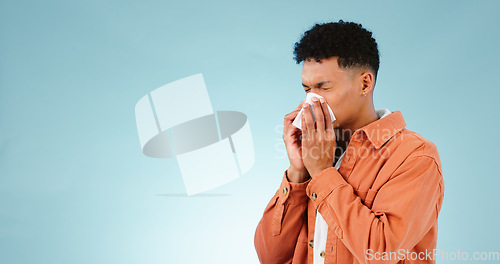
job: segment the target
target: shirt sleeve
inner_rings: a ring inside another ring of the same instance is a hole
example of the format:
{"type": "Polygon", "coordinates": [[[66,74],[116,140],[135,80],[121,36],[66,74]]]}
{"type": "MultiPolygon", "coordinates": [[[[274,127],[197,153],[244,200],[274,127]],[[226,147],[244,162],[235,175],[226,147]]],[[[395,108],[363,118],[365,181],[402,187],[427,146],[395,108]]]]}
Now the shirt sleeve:
{"type": "Polygon", "coordinates": [[[305,190],[311,178],[302,183],[297,183],[289,182],[287,176],[287,171],[285,171],[283,177],[280,187],[266,207],[262,217],[255,231],[254,242],[258,257],[261,263],[266,264],[278,264],[289,263],[292,261],[299,234],[306,218],[305,212],[307,207],[308,198],[305,190]]]}
{"type": "MultiPolygon", "coordinates": [[[[316,175],[307,186],[306,192],[309,197],[314,198],[313,203],[327,223],[360,263],[369,263],[367,252],[397,252],[401,249],[409,250],[416,245],[437,221],[444,194],[444,185],[440,168],[434,157],[424,155],[408,157],[392,174],[389,180],[379,189],[370,209],[361,202],[361,198],[354,194],[352,186],[346,182],[336,168],[332,167],[325,169],[316,175]]],[[[399,259],[385,260],[384,263],[396,263],[399,259]]]]}

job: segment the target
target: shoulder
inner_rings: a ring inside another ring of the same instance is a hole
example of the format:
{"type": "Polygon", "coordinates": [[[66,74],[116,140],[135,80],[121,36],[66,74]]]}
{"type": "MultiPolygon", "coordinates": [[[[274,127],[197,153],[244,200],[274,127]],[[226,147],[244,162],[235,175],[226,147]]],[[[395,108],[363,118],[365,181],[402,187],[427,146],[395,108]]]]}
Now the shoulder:
{"type": "Polygon", "coordinates": [[[400,142],[401,146],[414,146],[414,150],[412,155],[423,156],[428,156],[435,159],[439,158],[438,150],[435,144],[431,141],[425,138],[421,135],[416,132],[407,129],[403,129],[396,137],[399,137],[400,142]]]}
{"type": "Polygon", "coordinates": [[[395,136],[395,140],[399,141],[398,148],[407,148],[407,159],[418,159],[418,158],[435,162],[440,172],[441,172],[441,163],[439,153],[436,145],[431,141],[414,131],[405,128],[397,134],[395,136]]]}

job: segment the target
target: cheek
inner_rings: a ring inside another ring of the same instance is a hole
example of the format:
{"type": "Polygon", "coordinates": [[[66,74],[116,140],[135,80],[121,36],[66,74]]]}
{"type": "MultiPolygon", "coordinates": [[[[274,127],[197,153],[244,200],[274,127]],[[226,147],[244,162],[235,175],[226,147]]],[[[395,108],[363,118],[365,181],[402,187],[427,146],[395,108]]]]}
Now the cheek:
{"type": "Polygon", "coordinates": [[[331,93],[326,96],[325,97],[329,105],[336,116],[342,112],[344,112],[344,108],[349,104],[346,100],[347,98],[345,94],[337,93],[331,93]]]}
{"type": "Polygon", "coordinates": [[[333,122],[338,122],[341,120],[343,120],[342,114],[344,111],[343,109],[344,107],[342,103],[342,100],[338,100],[337,98],[328,98],[324,97],[327,99],[328,104],[330,107],[331,108],[336,120],[339,120],[333,122]]]}
{"type": "Polygon", "coordinates": [[[328,103],[334,114],[337,121],[335,122],[339,123],[343,123],[347,117],[351,114],[353,107],[352,97],[346,94],[333,94],[326,97],[328,103]]]}

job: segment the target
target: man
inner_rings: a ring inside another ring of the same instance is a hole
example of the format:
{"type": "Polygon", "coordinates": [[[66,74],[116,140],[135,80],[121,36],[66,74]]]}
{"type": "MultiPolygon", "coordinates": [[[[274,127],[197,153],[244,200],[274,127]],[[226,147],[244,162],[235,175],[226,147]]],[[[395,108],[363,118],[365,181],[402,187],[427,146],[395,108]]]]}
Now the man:
{"type": "Polygon", "coordinates": [[[373,93],[379,66],[379,54],[376,42],[371,33],[357,23],[340,21],[335,23],[317,24],[304,34],[299,42],[295,44],[294,55],[297,63],[303,62],[302,81],[306,93],[311,92],[321,95],[324,99],[314,101],[312,106],[303,102],[292,112],[285,116],[283,137],[290,162],[289,168],[284,172],[281,185],[265,209],[255,233],[255,246],[260,262],[265,264],[282,263],[306,264],[319,263],[435,263],[434,251],[436,247],[438,230],[438,218],[444,195],[444,186],[439,155],[435,145],[415,132],[405,129],[406,124],[400,111],[391,112],[387,109],[374,110],[373,93]],[[291,124],[294,118],[302,118],[302,131],[291,124]],[[331,107],[336,119],[332,122],[328,111],[327,104],[331,107]],[[304,115],[296,116],[304,105],[304,115]],[[314,111],[316,122],[313,121],[311,106],[314,111]]]}

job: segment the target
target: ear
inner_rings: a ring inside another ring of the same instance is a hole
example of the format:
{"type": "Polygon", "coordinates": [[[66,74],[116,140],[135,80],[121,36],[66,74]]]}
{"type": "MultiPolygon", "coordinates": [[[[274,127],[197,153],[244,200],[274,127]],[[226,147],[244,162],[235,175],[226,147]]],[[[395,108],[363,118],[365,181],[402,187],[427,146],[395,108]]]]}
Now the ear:
{"type": "Polygon", "coordinates": [[[374,86],[374,75],[369,71],[368,70],[364,70],[361,74],[360,76],[361,86],[360,94],[363,94],[363,92],[368,95],[368,94],[372,93],[374,86]]]}

